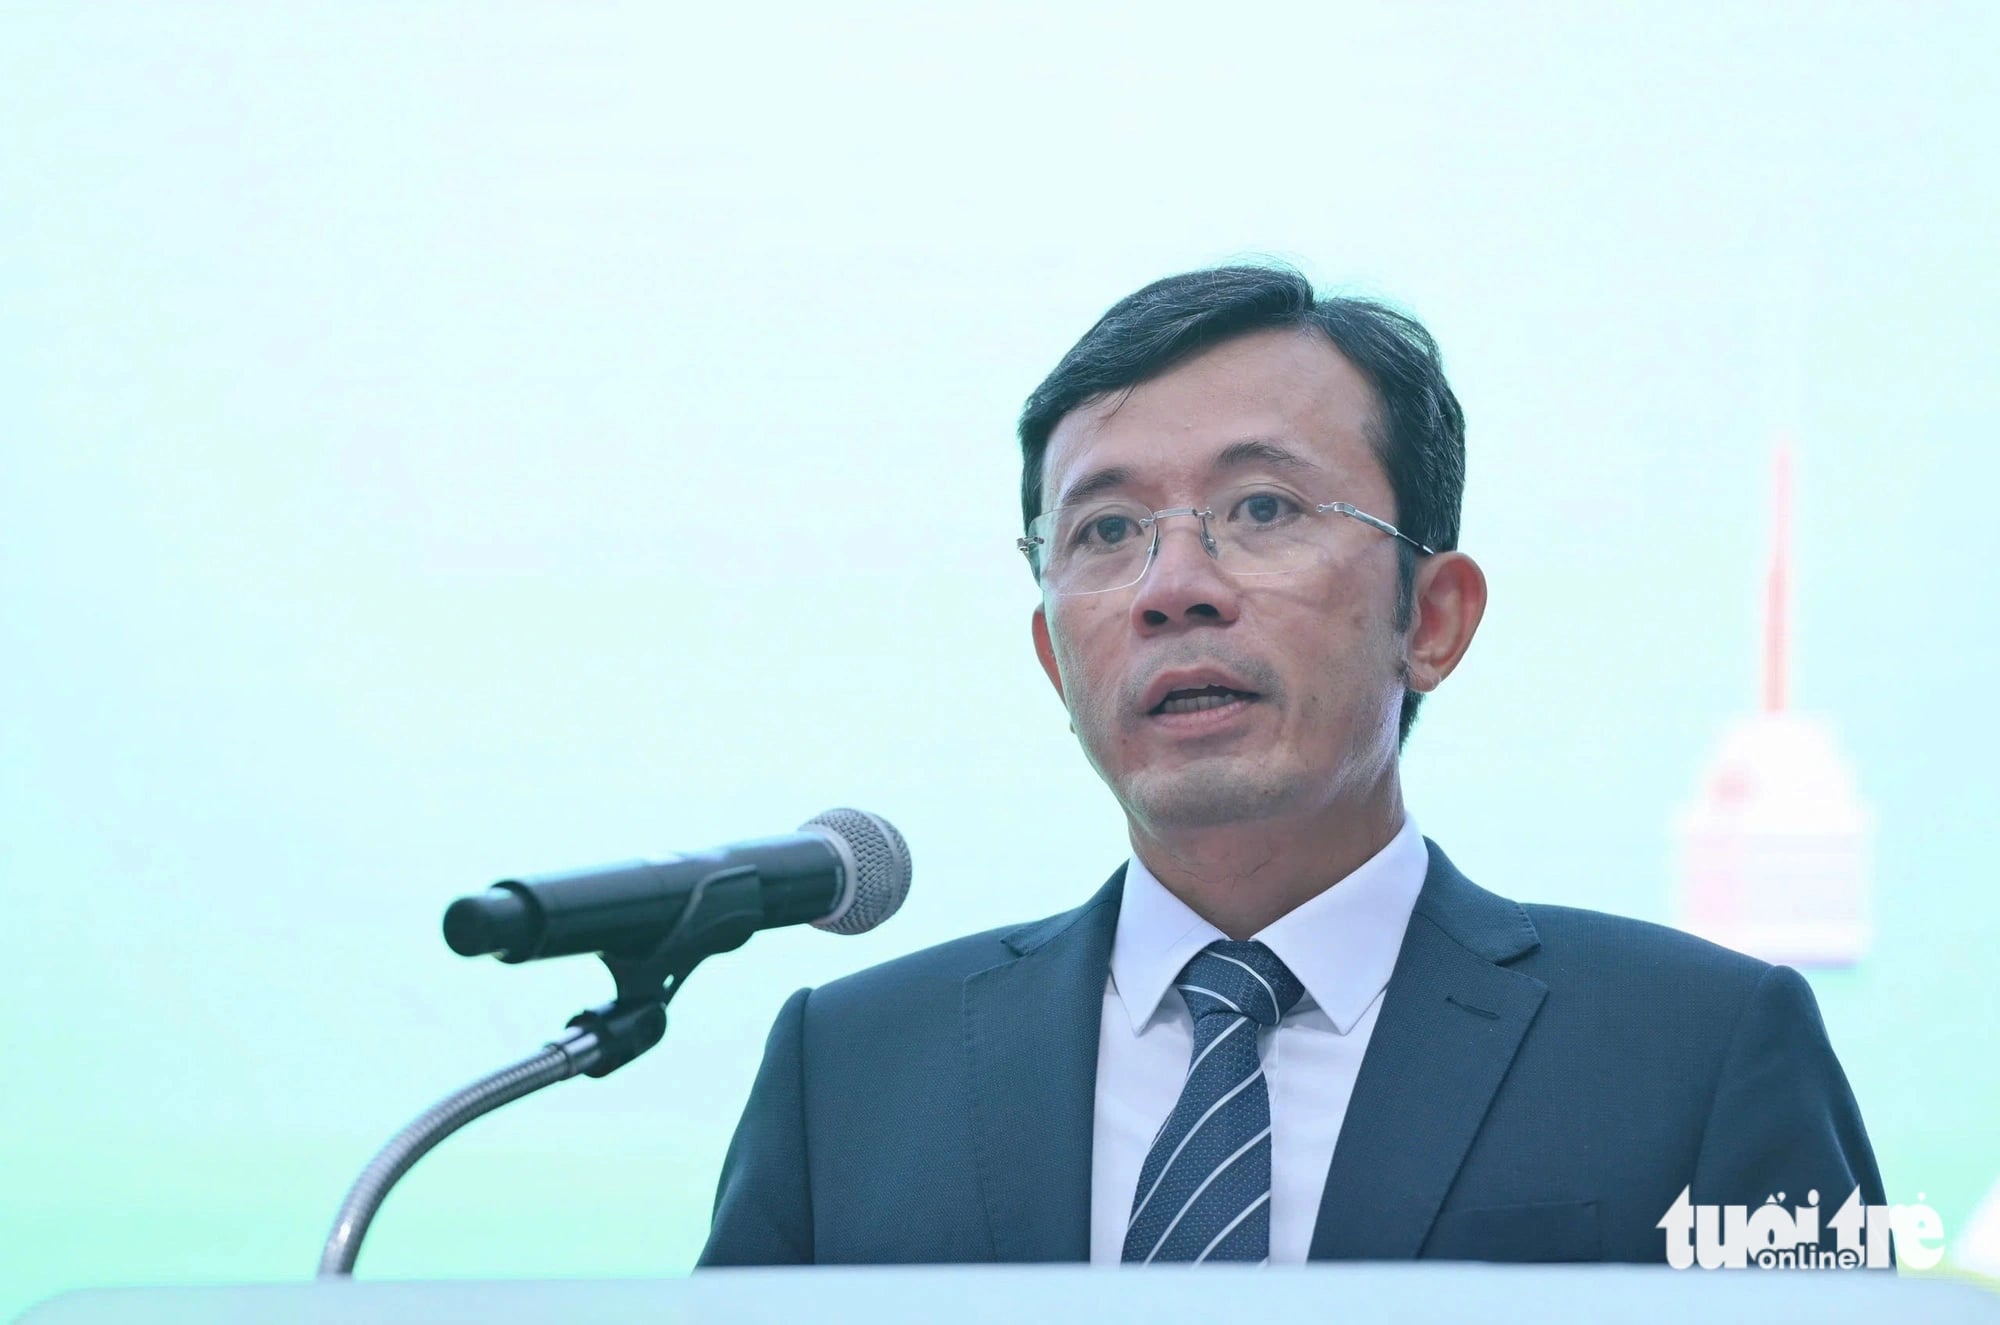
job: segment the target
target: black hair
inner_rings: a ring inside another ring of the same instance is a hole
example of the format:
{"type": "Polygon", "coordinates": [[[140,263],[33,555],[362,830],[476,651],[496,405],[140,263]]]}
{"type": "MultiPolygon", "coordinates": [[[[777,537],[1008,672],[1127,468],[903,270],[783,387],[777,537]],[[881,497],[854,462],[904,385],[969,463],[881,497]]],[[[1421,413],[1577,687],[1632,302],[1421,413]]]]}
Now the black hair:
{"type": "MultiPolygon", "coordinates": [[[[1289,266],[1228,265],[1163,278],[1121,299],[1076,343],[1027,399],[1018,426],[1023,462],[1021,494],[1025,529],[1041,512],[1044,463],[1050,435],[1063,417],[1082,406],[1153,379],[1203,350],[1238,336],[1271,329],[1317,328],[1372,385],[1380,403],[1371,440],[1393,490],[1396,510],[1384,516],[1417,542],[1442,552],[1457,546],[1464,479],[1464,424],[1462,411],[1445,378],[1435,340],[1417,320],[1380,302],[1360,298],[1316,295],[1308,279],[1289,266]]],[[[1399,540],[1399,584],[1395,627],[1406,630],[1412,615],[1416,552],[1399,540]]],[[[1400,714],[1400,740],[1408,740],[1422,696],[1406,688],[1400,714]]]]}

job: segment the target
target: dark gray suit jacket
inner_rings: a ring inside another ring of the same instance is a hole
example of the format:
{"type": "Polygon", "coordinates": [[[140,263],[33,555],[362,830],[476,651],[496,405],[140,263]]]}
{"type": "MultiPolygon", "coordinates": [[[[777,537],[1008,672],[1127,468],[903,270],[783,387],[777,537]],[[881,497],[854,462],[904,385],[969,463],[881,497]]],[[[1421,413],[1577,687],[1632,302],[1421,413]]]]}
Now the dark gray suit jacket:
{"type": "MultiPolygon", "coordinates": [[[[1662,927],[1578,909],[1521,905],[1477,888],[1431,843],[1429,864],[1331,1162],[1310,1252],[1315,1259],[1663,1260],[1666,1237],[1655,1225],[1686,1186],[1694,1203],[1757,1205],[1779,1191],[1795,1206],[1816,1188],[1827,1216],[1858,1184],[1867,1203],[1883,1202],[1882,1182],[1853,1096],[1828,1041],[1808,984],[1797,974],[1662,927]]],[[[781,1011],[724,1167],[702,1265],[1087,1261],[1089,1253],[1091,1155],[1100,1014],[1122,886],[1122,869],[1083,907],[1035,924],[963,938],[791,996],[781,1011]]]]}

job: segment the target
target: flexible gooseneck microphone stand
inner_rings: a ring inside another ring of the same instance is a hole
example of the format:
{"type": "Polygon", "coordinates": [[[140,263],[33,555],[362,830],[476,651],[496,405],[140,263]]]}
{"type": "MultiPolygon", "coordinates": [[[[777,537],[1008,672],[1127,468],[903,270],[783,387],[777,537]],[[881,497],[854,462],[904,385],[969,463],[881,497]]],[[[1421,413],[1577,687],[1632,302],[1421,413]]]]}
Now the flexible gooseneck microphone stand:
{"type": "Polygon", "coordinates": [[[615,979],[615,1001],[573,1016],[564,1037],[445,1098],[402,1130],[369,1162],[346,1195],[323,1249],[317,1275],[322,1278],[350,1277],[368,1228],[390,1190],[425,1154],[468,1123],[513,1101],[580,1074],[602,1078],[660,1043],[667,1025],[666,1007],[694,967],[706,957],[740,947],[756,930],[762,910],[757,871],[747,868],[724,870],[701,881],[673,930],[644,955],[598,954],[615,979]]]}

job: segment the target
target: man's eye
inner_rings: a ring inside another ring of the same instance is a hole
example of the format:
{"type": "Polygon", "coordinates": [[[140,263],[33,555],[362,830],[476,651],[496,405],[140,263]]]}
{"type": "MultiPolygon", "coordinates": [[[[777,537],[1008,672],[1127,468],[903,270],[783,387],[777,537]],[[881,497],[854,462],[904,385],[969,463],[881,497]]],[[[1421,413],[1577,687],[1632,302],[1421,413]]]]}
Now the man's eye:
{"type": "Polygon", "coordinates": [[[1254,493],[1240,499],[1230,514],[1230,519],[1254,525],[1267,525],[1281,522],[1298,513],[1300,508],[1291,498],[1278,493],[1254,493]]]}
{"type": "Polygon", "coordinates": [[[1137,531],[1137,523],[1128,516],[1119,514],[1104,514],[1083,522],[1079,529],[1076,542],[1084,546],[1114,547],[1133,536],[1137,531]]]}

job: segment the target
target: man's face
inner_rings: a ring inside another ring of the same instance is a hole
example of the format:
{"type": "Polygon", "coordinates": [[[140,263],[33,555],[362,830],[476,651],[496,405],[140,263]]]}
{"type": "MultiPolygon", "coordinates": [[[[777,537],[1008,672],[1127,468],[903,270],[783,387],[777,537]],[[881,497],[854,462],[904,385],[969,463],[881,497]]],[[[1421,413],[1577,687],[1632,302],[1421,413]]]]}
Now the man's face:
{"type": "MultiPolygon", "coordinates": [[[[1311,520],[1322,555],[1289,574],[1238,577],[1202,548],[1197,520],[1177,516],[1160,522],[1158,554],[1136,586],[1107,593],[1048,597],[1033,622],[1038,655],[1068,707],[1085,752],[1137,825],[1153,832],[1312,813],[1370,791],[1394,768],[1405,642],[1394,626],[1397,574],[1396,540],[1358,522],[1329,514],[1311,520]],[[1212,685],[1246,695],[1192,694],[1212,685]]],[[[1249,478],[1274,478],[1316,503],[1345,501],[1393,523],[1397,517],[1391,489],[1369,439],[1378,401],[1368,381],[1317,331],[1258,332],[1224,342],[1129,393],[1074,410],[1057,424],[1046,455],[1042,497],[1046,510],[1095,473],[1117,467],[1129,476],[1111,492],[1153,510],[1209,506],[1211,495],[1249,478]],[[1226,448],[1255,441],[1291,454],[1297,464],[1224,458],[1226,448]]]]}

